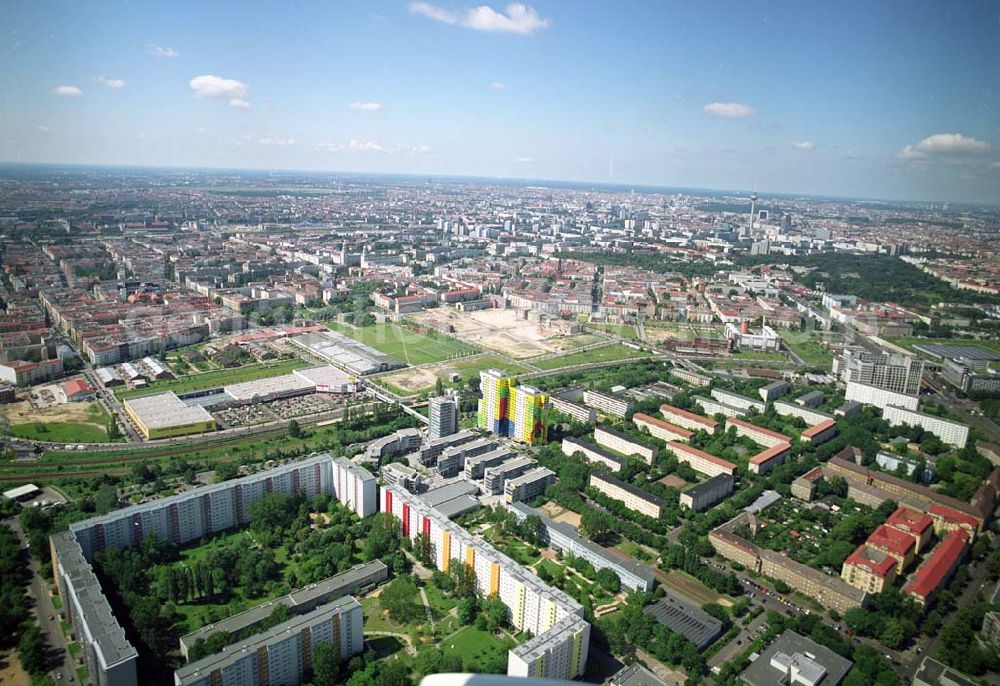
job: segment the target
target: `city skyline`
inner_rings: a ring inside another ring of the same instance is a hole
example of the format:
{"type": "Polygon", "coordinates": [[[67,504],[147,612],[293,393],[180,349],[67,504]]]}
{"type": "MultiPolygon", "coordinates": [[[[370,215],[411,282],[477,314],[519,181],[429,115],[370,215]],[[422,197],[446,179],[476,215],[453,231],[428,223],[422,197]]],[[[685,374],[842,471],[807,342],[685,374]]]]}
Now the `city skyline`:
{"type": "Polygon", "coordinates": [[[821,196],[1000,203],[1000,133],[996,91],[988,86],[1000,51],[989,36],[997,18],[988,3],[971,3],[956,12],[944,5],[887,3],[857,11],[777,3],[761,8],[643,4],[611,8],[552,2],[470,5],[417,2],[387,2],[359,5],[305,4],[294,14],[271,7],[171,5],[169,9],[137,8],[112,2],[83,10],[67,4],[58,15],[26,5],[13,6],[0,86],[0,118],[8,123],[0,140],[0,161],[194,168],[266,169],[538,180],[698,189],[746,189],[821,196]]]}

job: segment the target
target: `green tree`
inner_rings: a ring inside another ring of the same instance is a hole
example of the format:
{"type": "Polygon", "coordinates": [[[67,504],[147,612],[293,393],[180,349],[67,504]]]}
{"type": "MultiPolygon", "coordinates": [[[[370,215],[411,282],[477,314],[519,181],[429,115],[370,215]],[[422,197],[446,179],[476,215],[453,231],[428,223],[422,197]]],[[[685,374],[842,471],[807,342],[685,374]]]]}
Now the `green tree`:
{"type": "Polygon", "coordinates": [[[45,671],[46,665],[46,644],[45,639],[38,625],[33,623],[23,633],[18,643],[18,654],[22,665],[30,674],[39,674],[45,671]]]}
{"type": "Polygon", "coordinates": [[[475,621],[480,609],[480,605],[478,597],[474,595],[470,595],[459,601],[457,608],[457,613],[460,623],[464,625],[470,625],[475,621]]]}
{"type": "Polygon", "coordinates": [[[289,421],[288,432],[289,437],[294,438],[299,438],[303,435],[299,424],[297,420],[293,419],[289,421]]]}
{"type": "Polygon", "coordinates": [[[336,686],[340,681],[342,675],[339,651],[334,648],[331,643],[322,643],[313,647],[312,656],[314,686],[336,686]]]}
{"type": "Polygon", "coordinates": [[[596,580],[599,585],[607,591],[611,593],[617,593],[621,587],[621,583],[617,574],[611,568],[604,568],[596,572],[596,580]]]}
{"type": "Polygon", "coordinates": [[[388,584],[379,596],[380,607],[387,611],[392,619],[400,623],[405,623],[418,616],[419,608],[414,599],[417,593],[417,589],[410,577],[398,577],[388,584]]]}

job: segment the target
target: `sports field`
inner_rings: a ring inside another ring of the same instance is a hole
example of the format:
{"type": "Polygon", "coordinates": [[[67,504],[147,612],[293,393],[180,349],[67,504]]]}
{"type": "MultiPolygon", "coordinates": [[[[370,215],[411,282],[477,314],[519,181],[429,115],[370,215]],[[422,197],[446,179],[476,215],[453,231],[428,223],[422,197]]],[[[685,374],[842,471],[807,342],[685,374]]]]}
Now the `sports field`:
{"type": "Polygon", "coordinates": [[[614,344],[608,346],[533,362],[534,365],[543,370],[550,370],[582,364],[618,360],[624,360],[641,357],[648,355],[645,351],[638,350],[619,344],[614,344]]]}
{"type": "Polygon", "coordinates": [[[346,335],[409,365],[417,365],[448,360],[473,354],[479,351],[473,347],[449,336],[435,331],[429,334],[418,333],[399,324],[378,324],[360,328],[329,321],[327,325],[330,329],[346,335]]]}
{"type": "Polygon", "coordinates": [[[240,367],[186,375],[172,379],[166,379],[150,383],[146,388],[129,390],[118,388],[115,393],[119,400],[128,398],[172,391],[179,394],[193,391],[288,374],[295,369],[310,366],[305,361],[296,358],[273,362],[247,365],[240,367]]]}

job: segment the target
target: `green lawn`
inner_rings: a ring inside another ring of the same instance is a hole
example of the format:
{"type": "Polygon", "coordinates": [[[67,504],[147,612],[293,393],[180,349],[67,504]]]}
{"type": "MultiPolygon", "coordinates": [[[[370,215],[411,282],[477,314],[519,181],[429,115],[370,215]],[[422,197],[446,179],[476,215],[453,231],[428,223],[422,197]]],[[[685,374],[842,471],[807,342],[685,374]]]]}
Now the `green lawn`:
{"type": "Polygon", "coordinates": [[[188,392],[288,374],[295,369],[309,366],[305,361],[295,358],[273,362],[247,365],[240,367],[186,375],[173,379],[166,379],[150,383],[146,388],[129,390],[117,389],[116,394],[119,400],[128,398],[172,391],[179,394],[188,392]]]}
{"type": "Polygon", "coordinates": [[[647,356],[647,352],[631,348],[621,344],[614,344],[609,346],[547,359],[532,363],[543,370],[551,370],[580,364],[630,359],[647,356]]]}
{"type": "Polygon", "coordinates": [[[10,434],[18,438],[61,443],[95,443],[108,441],[107,432],[104,427],[87,422],[32,422],[23,424],[11,425],[10,434]]]}
{"type": "Polygon", "coordinates": [[[442,333],[423,334],[417,333],[399,324],[380,324],[359,328],[335,322],[327,322],[328,328],[351,337],[394,358],[412,365],[443,361],[476,353],[477,349],[452,337],[442,333]]]}
{"type": "Polygon", "coordinates": [[[833,358],[829,351],[807,333],[797,332],[782,332],[781,336],[784,344],[800,357],[806,365],[828,367],[832,364],[833,358]]]}
{"type": "Polygon", "coordinates": [[[464,665],[470,665],[483,664],[488,657],[505,656],[510,646],[510,642],[499,639],[491,633],[478,629],[473,626],[468,626],[453,635],[442,643],[441,648],[446,655],[454,654],[460,657],[464,665]]]}

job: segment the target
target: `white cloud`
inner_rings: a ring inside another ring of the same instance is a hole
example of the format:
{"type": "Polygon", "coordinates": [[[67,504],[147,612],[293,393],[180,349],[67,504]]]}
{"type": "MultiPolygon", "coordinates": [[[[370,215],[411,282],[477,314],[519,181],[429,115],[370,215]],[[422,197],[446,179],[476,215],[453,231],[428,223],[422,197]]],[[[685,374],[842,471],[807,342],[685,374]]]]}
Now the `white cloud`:
{"type": "Polygon", "coordinates": [[[267,146],[290,146],[295,144],[295,140],[292,138],[283,138],[272,136],[266,136],[257,140],[259,144],[267,146]]]}
{"type": "Polygon", "coordinates": [[[494,81],[488,84],[490,88],[496,90],[501,90],[507,88],[506,83],[499,81],[494,81]]]}
{"type": "Polygon", "coordinates": [[[745,118],[753,116],[756,113],[754,108],[743,103],[735,102],[730,102],[726,103],[720,102],[713,102],[705,105],[703,110],[707,113],[714,116],[726,118],[745,118]]]}
{"type": "Polygon", "coordinates": [[[498,11],[487,5],[464,9],[459,12],[452,11],[426,2],[410,2],[408,6],[411,12],[439,22],[453,25],[458,24],[467,28],[488,32],[503,32],[527,35],[550,26],[550,20],[541,18],[534,8],[517,2],[508,4],[505,11],[498,11]]]}
{"type": "Polygon", "coordinates": [[[121,79],[109,79],[103,76],[98,76],[96,80],[103,85],[109,88],[117,90],[125,87],[125,81],[121,79]]]}
{"type": "Polygon", "coordinates": [[[967,156],[989,154],[993,147],[987,142],[979,140],[973,137],[955,133],[944,133],[932,135],[912,145],[907,145],[897,154],[898,158],[903,160],[924,159],[937,156],[967,156]]]}
{"type": "Polygon", "coordinates": [[[149,45],[148,50],[149,54],[157,57],[174,58],[179,57],[179,52],[173,48],[156,45],[149,45]]]}
{"type": "Polygon", "coordinates": [[[210,75],[200,75],[190,80],[189,86],[194,90],[197,97],[211,99],[226,99],[231,106],[244,109],[250,109],[251,105],[245,98],[249,91],[249,87],[241,81],[210,75]]]}
{"type": "Polygon", "coordinates": [[[799,150],[806,151],[810,151],[815,148],[815,144],[810,141],[797,141],[792,143],[793,147],[799,150]]]}
{"type": "Polygon", "coordinates": [[[71,85],[61,85],[54,88],[52,92],[56,95],[64,97],[80,97],[84,95],[83,91],[79,87],[71,85]]]}
{"type": "Polygon", "coordinates": [[[514,162],[519,163],[533,163],[534,159],[530,157],[522,156],[523,157],[518,157],[514,159],[514,162]]]}
{"type": "Polygon", "coordinates": [[[351,140],[347,146],[347,150],[366,152],[386,152],[386,149],[382,145],[375,141],[365,141],[351,140]]]}
{"type": "Polygon", "coordinates": [[[450,24],[454,24],[458,22],[458,17],[455,13],[433,5],[426,2],[410,2],[408,6],[409,10],[413,13],[421,15],[436,21],[450,24]]]}
{"type": "Polygon", "coordinates": [[[387,153],[390,151],[376,141],[361,141],[353,139],[346,144],[326,142],[321,142],[316,145],[321,149],[330,152],[352,151],[357,152],[372,152],[387,153]]]}
{"type": "Polygon", "coordinates": [[[42,132],[46,133],[50,131],[49,127],[42,125],[37,125],[36,128],[41,132],[42,132]]]}
{"type": "Polygon", "coordinates": [[[370,111],[377,111],[383,108],[382,104],[378,102],[353,102],[349,104],[349,108],[357,110],[370,111]]]}

